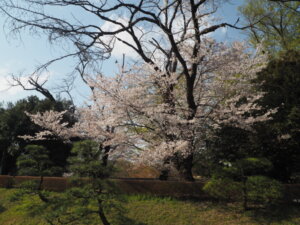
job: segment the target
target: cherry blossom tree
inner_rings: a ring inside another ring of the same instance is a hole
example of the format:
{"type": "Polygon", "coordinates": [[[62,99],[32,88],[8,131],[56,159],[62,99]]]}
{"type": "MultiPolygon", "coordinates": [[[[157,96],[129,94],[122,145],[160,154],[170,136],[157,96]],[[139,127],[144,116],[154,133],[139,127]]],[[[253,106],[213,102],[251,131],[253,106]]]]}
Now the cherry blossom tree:
{"type": "Polygon", "coordinates": [[[127,127],[124,132],[134,140],[139,140],[143,150],[139,157],[143,160],[160,167],[168,169],[168,165],[175,166],[181,177],[187,180],[193,180],[191,172],[194,156],[201,147],[213,128],[217,128],[222,124],[228,124],[250,130],[253,123],[267,120],[275,110],[271,110],[261,116],[254,113],[261,108],[255,103],[264,94],[255,92],[255,88],[250,82],[265,65],[266,57],[260,54],[254,55],[245,52],[245,47],[240,43],[235,43],[231,46],[217,43],[210,39],[202,39],[201,50],[204,55],[199,54],[200,60],[192,57],[193,49],[187,44],[182,46],[185,52],[185,60],[191,59],[188,65],[193,65],[194,60],[198,61],[198,67],[193,88],[193,97],[196,108],[192,111],[186,97],[187,88],[185,77],[180,73],[180,69],[167,75],[163,69],[157,70],[159,62],[155,65],[149,64],[144,64],[136,68],[132,68],[131,72],[122,72],[116,77],[98,76],[90,79],[90,83],[95,89],[96,101],[107,106],[112,121],[117,121],[116,127],[127,127]]]}
{"type": "MultiPolygon", "coordinates": [[[[205,38],[202,42],[199,66],[193,90],[196,108],[195,112],[190,110],[185,94],[187,90],[185,80],[179,67],[176,72],[166,74],[159,62],[155,65],[145,63],[131,68],[130,72],[121,68],[120,73],[113,77],[109,77],[101,75],[87,77],[87,82],[93,89],[92,101],[93,105],[79,110],[79,122],[70,128],[64,123],[60,123],[63,113],[49,112],[42,114],[30,115],[33,121],[39,125],[49,130],[40,133],[34,138],[44,138],[51,134],[68,139],[75,136],[96,140],[109,150],[106,155],[111,154],[111,149],[124,150],[136,153],[136,160],[149,163],[156,166],[166,173],[172,166],[176,168],[183,179],[193,180],[192,174],[193,158],[199,151],[210,134],[222,124],[227,124],[249,130],[254,123],[268,120],[270,115],[276,110],[271,110],[261,116],[254,113],[261,108],[255,103],[264,95],[255,91],[255,86],[250,82],[266,64],[266,57],[258,52],[256,54],[247,52],[245,46],[241,43],[235,43],[230,46],[218,43],[210,38],[205,38]]],[[[191,60],[191,64],[195,59],[191,57],[192,49],[187,42],[183,47],[187,59],[191,60]]]]}
{"type": "MultiPolygon", "coordinates": [[[[118,0],[114,1],[42,0],[21,0],[16,3],[10,0],[4,0],[0,5],[1,11],[7,15],[12,23],[8,24],[12,31],[19,31],[26,28],[46,33],[52,42],[66,40],[73,45],[75,50],[38,67],[37,72],[54,62],[69,57],[75,57],[79,59],[78,69],[82,78],[92,90],[92,106],[79,111],[79,122],[70,128],[65,124],[59,122],[62,115],[54,112],[32,116],[32,120],[59,136],[69,137],[75,135],[100,140],[106,146],[128,146],[131,150],[139,149],[139,158],[158,164],[167,173],[168,167],[173,166],[178,170],[181,177],[186,180],[193,180],[192,169],[194,155],[203,143],[210,127],[217,127],[221,123],[232,123],[249,129],[252,123],[266,119],[268,114],[257,117],[250,117],[244,122],[244,113],[253,111],[258,106],[254,103],[260,97],[253,93],[253,88],[249,81],[265,64],[265,56],[247,52],[243,44],[235,43],[231,46],[215,42],[212,38],[213,33],[220,28],[246,29],[237,25],[221,22],[213,15],[224,1],[204,0],[146,0],[132,1],[118,0]],[[110,56],[116,46],[121,44],[135,53],[132,55],[133,63],[121,66],[120,73],[115,76],[108,76],[95,68],[100,61],[110,56]],[[77,8],[82,13],[94,17],[88,23],[73,16],[70,20],[50,13],[49,8],[58,6],[72,9],[77,8]],[[55,126],[44,122],[54,119],[55,126]],[[245,99],[239,104],[239,99],[245,99]]],[[[49,135],[45,132],[42,137],[49,135]]]]}

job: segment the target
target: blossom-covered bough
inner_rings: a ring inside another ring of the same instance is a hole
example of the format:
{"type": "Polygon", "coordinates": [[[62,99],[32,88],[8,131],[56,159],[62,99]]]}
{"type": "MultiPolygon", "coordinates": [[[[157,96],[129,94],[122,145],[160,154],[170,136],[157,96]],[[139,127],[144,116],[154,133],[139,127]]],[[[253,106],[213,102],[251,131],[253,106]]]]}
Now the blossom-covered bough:
{"type": "MultiPolygon", "coordinates": [[[[117,0],[113,1],[43,0],[22,1],[18,4],[5,0],[0,9],[11,18],[13,31],[29,27],[46,32],[51,41],[64,39],[72,43],[77,51],[69,53],[64,57],[78,57],[82,69],[91,68],[98,60],[108,57],[117,42],[134,52],[132,59],[134,63],[123,65],[118,74],[107,76],[99,71],[91,70],[87,73],[81,70],[80,75],[92,90],[92,106],[78,109],[79,121],[72,128],[55,121],[55,126],[43,122],[51,115],[59,121],[59,115],[54,112],[34,115],[30,116],[34,122],[44,127],[57,136],[68,138],[73,135],[97,140],[107,149],[107,155],[113,149],[136,153],[138,159],[160,166],[166,176],[170,166],[174,166],[178,171],[182,179],[193,181],[192,170],[194,156],[213,128],[217,129],[220,124],[228,123],[248,130],[254,122],[266,120],[271,112],[258,116],[250,113],[259,108],[256,103],[262,93],[256,93],[250,81],[266,63],[266,57],[259,52],[251,54],[242,43],[225,44],[216,42],[212,37],[216,30],[227,27],[238,29],[246,28],[216,20],[213,16],[219,4],[223,4],[223,1],[206,0],[143,0],[133,1],[117,0]],[[89,24],[84,24],[84,20],[66,20],[47,13],[47,9],[58,6],[79,8],[82,12],[93,16],[94,20],[89,24]]],[[[39,137],[50,133],[41,133],[39,137]]]]}

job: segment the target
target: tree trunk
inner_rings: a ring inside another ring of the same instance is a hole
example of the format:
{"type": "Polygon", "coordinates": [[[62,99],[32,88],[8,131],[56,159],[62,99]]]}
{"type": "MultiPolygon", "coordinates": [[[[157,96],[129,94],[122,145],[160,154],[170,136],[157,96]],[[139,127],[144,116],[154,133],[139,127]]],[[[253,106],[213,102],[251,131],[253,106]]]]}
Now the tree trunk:
{"type": "Polygon", "coordinates": [[[191,154],[187,157],[184,157],[176,155],[169,158],[165,160],[164,165],[166,165],[166,167],[161,170],[160,173],[159,180],[168,180],[169,176],[170,169],[168,168],[172,162],[172,166],[173,164],[179,175],[180,180],[189,181],[194,181],[193,174],[192,175],[193,159],[193,154],[191,154]]]}
{"type": "Polygon", "coordinates": [[[243,186],[242,190],[243,194],[243,207],[245,211],[248,210],[248,195],[246,183],[246,178],[243,178],[243,186]]]}
{"type": "Polygon", "coordinates": [[[45,177],[41,176],[40,179],[37,189],[38,197],[39,195],[40,200],[46,203],[50,202],[49,201],[49,199],[45,196],[43,195],[41,191],[42,191],[42,187],[44,178],[45,177]]]}
{"type": "Polygon", "coordinates": [[[159,180],[168,180],[169,176],[169,169],[164,169],[160,171],[159,180]]]}
{"type": "Polygon", "coordinates": [[[110,224],[107,219],[103,210],[102,203],[102,202],[99,198],[98,201],[98,214],[103,224],[104,225],[110,225],[110,224]]]}
{"type": "Polygon", "coordinates": [[[193,160],[193,156],[192,154],[188,156],[188,157],[180,159],[179,162],[179,164],[177,168],[181,180],[190,181],[194,181],[193,174],[192,175],[193,160]]]}
{"type": "Polygon", "coordinates": [[[105,145],[103,154],[102,159],[102,165],[105,167],[107,167],[108,163],[108,159],[109,153],[111,149],[111,146],[106,146],[105,145]]]}
{"type": "Polygon", "coordinates": [[[166,157],[164,160],[163,164],[163,168],[160,171],[159,180],[167,180],[169,179],[170,167],[171,159],[170,157],[166,157]]]}
{"type": "Polygon", "coordinates": [[[7,153],[7,149],[3,149],[1,160],[0,169],[0,175],[4,175],[7,174],[6,169],[7,153]]]}

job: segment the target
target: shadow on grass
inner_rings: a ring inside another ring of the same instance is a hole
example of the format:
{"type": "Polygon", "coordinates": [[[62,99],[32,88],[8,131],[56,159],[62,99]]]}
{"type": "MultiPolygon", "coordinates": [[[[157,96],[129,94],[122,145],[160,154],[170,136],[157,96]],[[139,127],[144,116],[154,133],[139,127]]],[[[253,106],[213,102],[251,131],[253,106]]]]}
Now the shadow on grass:
{"type": "Polygon", "coordinates": [[[286,224],[285,221],[288,224],[300,224],[300,204],[277,204],[271,205],[264,207],[258,205],[254,205],[250,206],[249,210],[244,211],[241,202],[227,202],[211,200],[209,201],[199,202],[198,204],[205,206],[202,211],[213,209],[217,210],[223,214],[239,215],[243,215],[249,218],[256,224],[266,225],[271,224],[286,224]]]}
{"type": "Polygon", "coordinates": [[[6,208],[4,207],[0,204],[0,213],[4,212],[5,210],[6,212],[6,208]]]}
{"type": "Polygon", "coordinates": [[[118,224],[127,225],[147,225],[147,224],[140,222],[134,220],[129,218],[125,218],[125,219],[119,222],[122,222],[118,224]]]}
{"type": "Polygon", "coordinates": [[[252,220],[260,224],[270,224],[276,222],[281,223],[279,222],[288,221],[298,218],[300,221],[300,205],[284,204],[275,204],[277,205],[272,205],[265,208],[258,208],[250,210],[244,213],[248,216],[251,217],[252,220]]]}

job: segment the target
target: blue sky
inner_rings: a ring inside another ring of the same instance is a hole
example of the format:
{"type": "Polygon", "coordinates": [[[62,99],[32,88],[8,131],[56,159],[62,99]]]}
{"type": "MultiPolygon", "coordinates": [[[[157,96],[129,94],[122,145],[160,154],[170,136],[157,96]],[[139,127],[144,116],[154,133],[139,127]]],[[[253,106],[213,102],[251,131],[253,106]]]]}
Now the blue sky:
{"type": "MultiPolygon", "coordinates": [[[[46,36],[37,36],[26,33],[21,34],[21,39],[12,36],[3,30],[5,19],[0,13],[0,102],[16,101],[30,95],[37,95],[43,97],[36,92],[24,91],[19,87],[8,88],[7,81],[6,81],[10,74],[27,74],[33,71],[36,66],[56,57],[63,53],[61,47],[62,46],[51,46],[48,42],[46,36]]],[[[65,75],[71,72],[74,68],[74,62],[70,59],[57,63],[50,67],[48,73],[45,73],[45,77],[50,78],[45,86],[51,90],[61,83],[61,78],[65,75]]],[[[235,23],[238,17],[237,6],[243,3],[243,0],[232,1],[230,3],[224,4],[218,11],[217,17],[224,18],[221,20],[230,23],[235,23]]],[[[229,29],[221,29],[213,35],[219,41],[229,42],[238,40],[240,41],[245,38],[240,31],[229,29]]],[[[81,104],[89,95],[88,90],[82,82],[78,79],[72,94],[76,104],[81,104]]],[[[114,74],[115,70],[114,62],[116,61],[117,54],[109,60],[103,62],[103,72],[106,74],[114,74]]]]}

